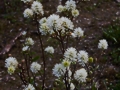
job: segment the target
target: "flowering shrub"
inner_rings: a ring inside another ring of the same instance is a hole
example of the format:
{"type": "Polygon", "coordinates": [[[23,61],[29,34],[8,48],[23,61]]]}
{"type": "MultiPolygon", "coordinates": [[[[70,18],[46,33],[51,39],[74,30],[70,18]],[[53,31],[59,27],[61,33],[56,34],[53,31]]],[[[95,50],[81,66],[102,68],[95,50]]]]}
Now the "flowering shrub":
{"type": "MultiPolygon", "coordinates": [[[[11,75],[15,73],[18,73],[19,77],[20,77],[23,84],[25,85],[24,90],[43,90],[47,89],[45,79],[46,81],[46,70],[47,72],[46,65],[46,55],[50,54],[54,54],[55,50],[53,47],[48,45],[45,49],[42,38],[43,38],[42,35],[50,37],[53,39],[57,40],[59,43],[60,49],[62,54],[62,58],[58,58],[59,62],[60,63],[55,64],[51,72],[55,77],[55,82],[58,81],[63,84],[62,89],[67,90],[79,90],[79,86],[80,86],[87,81],[87,77],[90,75],[90,71],[88,65],[89,59],[92,63],[93,59],[91,56],[90,58],[88,54],[85,50],[79,50],[73,47],[75,47],[76,46],[70,47],[68,46],[68,42],[70,38],[75,38],[79,39],[84,36],[84,31],[79,27],[74,27],[73,18],[77,17],[79,14],[79,10],[77,10],[77,6],[75,1],[71,0],[66,2],[65,6],[59,5],[56,12],[63,13],[63,17],[56,14],[53,14],[47,17],[44,17],[43,5],[38,1],[30,0],[20,0],[25,3],[30,4],[31,8],[29,9],[30,8],[25,9],[24,13],[23,14],[25,18],[34,18],[36,24],[38,36],[40,43],[40,51],[42,63],[43,64],[39,64],[38,57],[33,58],[31,50],[31,48],[35,43],[35,41],[30,37],[26,38],[22,50],[24,57],[24,61],[23,59],[21,64],[14,57],[10,57],[5,60],[5,67],[8,68],[8,73],[11,75]],[[40,76],[41,77],[40,84],[36,85],[36,76],[40,76]],[[39,18],[40,15],[43,18],[39,18]]],[[[107,49],[108,45],[106,40],[102,39],[98,44],[98,48],[103,49],[107,49]]],[[[21,34],[26,35],[26,31],[21,34]]],[[[54,89],[54,87],[51,88],[54,89]]]]}

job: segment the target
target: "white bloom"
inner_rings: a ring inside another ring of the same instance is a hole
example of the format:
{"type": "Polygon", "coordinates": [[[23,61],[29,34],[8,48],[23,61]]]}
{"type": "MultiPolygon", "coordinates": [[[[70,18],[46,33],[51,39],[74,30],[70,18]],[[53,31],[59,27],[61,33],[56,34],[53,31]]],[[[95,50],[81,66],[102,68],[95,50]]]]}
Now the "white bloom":
{"type": "Polygon", "coordinates": [[[33,39],[29,37],[30,38],[26,38],[26,40],[25,44],[28,45],[33,45],[34,43],[33,39]]]}
{"type": "Polygon", "coordinates": [[[74,38],[77,36],[73,33],[71,33],[71,36],[74,38]]]}
{"type": "Polygon", "coordinates": [[[79,11],[77,9],[73,9],[75,10],[72,10],[72,16],[77,17],[79,15],[79,11]]]}
{"type": "Polygon", "coordinates": [[[64,6],[60,5],[57,7],[57,12],[61,12],[64,11],[64,6]]]}
{"type": "Polygon", "coordinates": [[[54,53],[54,48],[50,46],[49,46],[45,48],[45,51],[52,54],[54,53]]]}
{"type": "Polygon", "coordinates": [[[23,30],[22,35],[26,35],[26,33],[28,32],[24,31],[23,30]]]}
{"type": "Polygon", "coordinates": [[[50,15],[47,19],[47,24],[49,28],[49,34],[53,34],[55,29],[56,31],[61,29],[61,25],[59,15],[51,14],[53,15],[50,15]]]}
{"type": "MultiPolygon", "coordinates": [[[[60,30],[61,34],[65,34],[64,33],[68,31],[66,30],[73,30],[74,24],[73,26],[73,22],[69,19],[65,17],[61,17],[60,19],[59,15],[51,14],[53,15],[50,15],[47,19],[46,25],[49,27],[46,27],[50,30],[42,29],[42,26],[41,28],[41,32],[46,31],[48,31],[49,34],[55,34],[53,33],[58,32],[58,35],[60,30]]],[[[45,32],[45,34],[46,34],[46,33],[45,32]]]]}
{"type": "Polygon", "coordinates": [[[65,17],[61,17],[62,26],[68,29],[74,30],[73,29],[74,25],[73,26],[73,22],[69,19],[65,17]]]}
{"type": "Polygon", "coordinates": [[[88,61],[88,53],[85,51],[82,50],[78,52],[80,53],[77,54],[78,61],[81,62],[81,60],[85,63],[89,62],[88,61]]]}
{"type": "Polygon", "coordinates": [[[75,29],[74,33],[74,37],[82,37],[84,35],[84,31],[79,27],[75,29]]]}
{"type": "Polygon", "coordinates": [[[78,70],[77,70],[74,75],[74,78],[79,82],[85,82],[86,80],[87,75],[88,75],[85,69],[83,68],[78,70]]]}
{"type": "Polygon", "coordinates": [[[27,8],[27,10],[26,8],[23,14],[25,18],[28,18],[33,16],[33,11],[31,9],[27,8]]]}
{"type": "Polygon", "coordinates": [[[64,67],[69,67],[71,63],[69,60],[65,59],[64,59],[62,63],[64,67]]]}
{"type": "Polygon", "coordinates": [[[17,59],[16,61],[16,58],[12,57],[10,57],[6,59],[5,62],[5,67],[7,67],[7,68],[11,66],[15,67],[16,69],[18,65],[17,59]]]}
{"type": "Polygon", "coordinates": [[[66,7],[65,5],[66,9],[70,10],[71,8],[72,10],[76,8],[76,4],[75,1],[71,0],[70,0],[65,3],[66,5],[66,7]]]}
{"type": "Polygon", "coordinates": [[[8,66],[8,72],[11,76],[14,72],[15,70],[15,67],[14,66],[10,66],[9,68],[8,66]]]}
{"type": "Polygon", "coordinates": [[[75,88],[74,84],[72,82],[70,85],[70,90],[74,90],[75,88]]]}
{"type": "Polygon", "coordinates": [[[61,64],[56,64],[53,69],[53,74],[57,77],[61,77],[59,76],[63,75],[64,71],[65,71],[65,67],[61,64]]]}
{"type": "Polygon", "coordinates": [[[64,67],[63,64],[56,64],[53,69],[53,74],[57,77],[64,76],[65,72],[66,74],[66,69],[68,72],[68,77],[71,78],[69,77],[73,74],[72,73],[69,69],[69,68],[64,67]]]}
{"type": "Polygon", "coordinates": [[[30,68],[33,73],[36,73],[40,70],[41,66],[41,65],[36,62],[34,62],[32,63],[30,68]]]}
{"type": "Polygon", "coordinates": [[[43,15],[44,14],[43,9],[43,7],[41,3],[37,1],[34,1],[31,7],[31,8],[34,12],[34,13],[38,14],[42,14],[43,15]]]}
{"type": "Polygon", "coordinates": [[[49,32],[49,28],[47,24],[47,23],[42,23],[39,29],[41,30],[39,31],[43,34],[41,35],[45,35],[49,32]]]}
{"type": "Polygon", "coordinates": [[[27,51],[29,48],[29,46],[24,46],[22,49],[22,51],[27,51]]]}
{"type": "Polygon", "coordinates": [[[98,48],[103,49],[107,49],[108,48],[108,44],[106,40],[104,39],[100,40],[99,39],[98,48]]]}
{"type": "Polygon", "coordinates": [[[71,70],[68,70],[68,76],[70,79],[72,74],[71,70]]]}
{"type": "Polygon", "coordinates": [[[47,24],[51,27],[52,27],[59,23],[59,15],[57,15],[53,14],[49,16],[47,20],[47,24]]]}
{"type": "Polygon", "coordinates": [[[34,86],[31,84],[30,83],[27,87],[26,86],[24,90],[35,90],[34,86]]]}
{"type": "Polygon", "coordinates": [[[24,3],[28,3],[34,1],[32,0],[20,0],[24,2],[24,3]]]}
{"type": "Polygon", "coordinates": [[[46,23],[47,20],[45,16],[44,18],[43,18],[38,22],[41,24],[46,23]]]}
{"type": "Polygon", "coordinates": [[[75,60],[76,62],[77,53],[76,49],[72,47],[70,48],[69,48],[65,51],[64,56],[65,58],[69,60],[74,62],[75,60]]]}

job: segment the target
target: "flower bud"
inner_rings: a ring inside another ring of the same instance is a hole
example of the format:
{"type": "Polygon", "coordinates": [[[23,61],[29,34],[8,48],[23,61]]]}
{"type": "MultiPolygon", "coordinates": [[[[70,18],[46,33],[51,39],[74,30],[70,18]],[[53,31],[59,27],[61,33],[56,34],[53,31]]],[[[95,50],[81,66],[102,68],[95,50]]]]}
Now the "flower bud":
{"type": "Polygon", "coordinates": [[[18,68],[21,69],[22,68],[21,64],[18,64],[18,68]]]}
{"type": "Polygon", "coordinates": [[[92,63],[94,59],[91,57],[89,59],[90,64],[91,63],[92,63]]]}
{"type": "Polygon", "coordinates": [[[26,61],[23,59],[22,62],[23,63],[26,61]]]}

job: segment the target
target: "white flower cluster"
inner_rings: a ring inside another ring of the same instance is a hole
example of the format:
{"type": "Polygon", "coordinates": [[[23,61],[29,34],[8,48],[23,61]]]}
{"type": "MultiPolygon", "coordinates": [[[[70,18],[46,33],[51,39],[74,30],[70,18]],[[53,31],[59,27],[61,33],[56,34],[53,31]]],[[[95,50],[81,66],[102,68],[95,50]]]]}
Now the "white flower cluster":
{"type": "Polygon", "coordinates": [[[70,62],[74,62],[78,61],[80,63],[87,63],[88,61],[88,57],[89,59],[88,54],[86,51],[80,50],[78,54],[76,50],[76,49],[72,47],[70,48],[69,48],[65,51],[64,56],[64,58],[70,61],[70,62]]]}
{"type": "Polygon", "coordinates": [[[75,17],[79,15],[79,12],[76,8],[76,2],[72,0],[70,0],[66,2],[65,5],[66,6],[59,5],[57,8],[57,12],[72,11],[71,12],[73,17],[74,16],[75,17]]]}
{"type": "MultiPolygon", "coordinates": [[[[70,90],[74,90],[75,87],[74,84],[73,85],[71,78],[72,80],[71,76],[72,74],[71,69],[70,65],[71,67],[71,64],[78,63],[80,64],[81,62],[86,63],[88,62],[88,53],[87,52],[82,50],[77,53],[77,50],[75,48],[71,47],[67,49],[66,50],[64,54],[64,60],[63,58],[62,63],[56,64],[53,69],[53,73],[56,77],[60,78],[61,76],[64,77],[68,78],[68,82],[70,83],[70,90]],[[68,74],[67,76],[65,75],[68,74]]],[[[88,74],[87,73],[85,69],[83,68],[80,69],[76,71],[75,72],[73,75],[75,80],[79,82],[79,83],[87,81],[86,80],[86,78],[88,74]]]]}
{"type": "Polygon", "coordinates": [[[65,4],[66,9],[71,10],[69,9],[74,10],[76,7],[76,2],[72,0],[70,0],[65,3],[66,5],[65,4]]]}
{"type": "Polygon", "coordinates": [[[84,61],[82,62],[86,63],[88,62],[88,53],[85,51],[82,50],[78,52],[80,53],[77,54],[78,62],[84,61]]]}
{"type": "Polygon", "coordinates": [[[98,48],[103,49],[107,49],[108,48],[108,44],[106,40],[104,39],[100,40],[99,39],[98,48]]]}
{"type": "Polygon", "coordinates": [[[53,73],[56,77],[60,77],[62,73],[63,75],[63,71],[65,70],[65,67],[61,64],[56,64],[53,69],[53,73]]]}
{"type": "Polygon", "coordinates": [[[45,48],[45,51],[52,54],[54,53],[54,48],[50,46],[49,46],[45,48]]]}
{"type": "Polygon", "coordinates": [[[72,10],[72,16],[77,17],[79,15],[79,11],[77,9],[73,9],[75,10],[72,10]]]}
{"type": "Polygon", "coordinates": [[[26,51],[29,50],[29,46],[24,46],[22,49],[22,51],[26,51]]]}
{"type": "Polygon", "coordinates": [[[26,38],[25,43],[25,45],[22,49],[23,52],[30,50],[30,47],[28,46],[32,46],[34,43],[33,39],[29,37],[30,38],[26,38]]]}
{"type": "Polygon", "coordinates": [[[8,66],[8,72],[10,75],[14,73],[15,71],[15,67],[14,66],[10,66],[9,68],[8,66]]]}
{"type": "MultiPolygon", "coordinates": [[[[40,33],[41,31],[42,35],[46,35],[49,31],[50,33],[50,29],[47,24],[48,23],[43,23],[42,25],[41,23],[40,29],[40,33]]],[[[51,29],[51,31],[52,31],[52,30],[51,29]]]]}
{"type": "Polygon", "coordinates": [[[5,62],[5,67],[9,68],[8,69],[8,73],[10,74],[13,74],[18,65],[18,63],[16,59],[17,58],[11,57],[10,57],[6,59],[5,62]]]}
{"type": "Polygon", "coordinates": [[[66,8],[64,6],[60,5],[57,7],[57,12],[61,12],[65,11],[66,8]]]}
{"type": "MultiPolygon", "coordinates": [[[[63,59],[62,63],[58,64],[55,65],[53,69],[53,74],[57,77],[64,76],[66,72],[67,72],[69,79],[70,77],[72,74],[72,73],[69,67],[70,67],[71,61],[69,59],[70,57],[74,58],[74,57],[73,53],[72,56],[69,57],[69,54],[69,53],[65,55],[68,55],[65,59],[63,59]],[[67,57],[68,57],[68,58],[67,59],[67,57]]],[[[72,50],[77,51],[73,48],[66,49],[69,51],[70,50],[71,51],[72,50]]]]}
{"type": "Polygon", "coordinates": [[[33,11],[30,9],[29,8],[25,9],[25,11],[23,13],[23,14],[25,18],[29,18],[33,16],[33,11]]]}
{"type": "Polygon", "coordinates": [[[26,35],[26,33],[28,32],[24,31],[23,30],[22,35],[26,35]]]}
{"type": "Polygon", "coordinates": [[[35,90],[34,86],[31,84],[30,83],[27,87],[26,86],[24,90],[35,90]]]}
{"type": "Polygon", "coordinates": [[[30,38],[26,38],[25,45],[33,45],[34,43],[33,39],[29,37],[30,38]]]}
{"type": "Polygon", "coordinates": [[[41,24],[42,24],[47,22],[47,18],[46,17],[42,18],[39,22],[41,24]]]}
{"type": "Polygon", "coordinates": [[[70,90],[74,90],[75,88],[74,84],[72,82],[70,85],[70,90]]]}
{"type": "Polygon", "coordinates": [[[28,3],[34,1],[32,0],[20,0],[24,2],[24,3],[28,3]]]}
{"type": "Polygon", "coordinates": [[[62,63],[64,67],[69,67],[71,63],[69,60],[65,59],[63,59],[62,63]]]}
{"type": "Polygon", "coordinates": [[[43,7],[41,3],[37,1],[34,1],[31,7],[31,9],[32,9],[34,13],[38,14],[42,14],[43,15],[44,14],[43,9],[43,7]]]}
{"type": "Polygon", "coordinates": [[[72,72],[67,68],[63,66],[65,65],[61,64],[56,64],[53,69],[53,74],[57,77],[63,76],[66,72],[67,70],[68,72],[68,76],[69,78],[72,74],[72,72]]]}
{"type": "MultiPolygon", "coordinates": [[[[39,15],[39,14],[43,15],[44,14],[43,7],[41,3],[37,1],[33,1],[32,6],[31,4],[31,9],[27,8],[28,9],[25,9],[23,14],[25,18],[29,18],[33,16],[35,14],[39,15]]],[[[25,2],[23,3],[31,2],[33,0],[21,0],[25,2]]]]}
{"type": "Polygon", "coordinates": [[[41,66],[41,65],[36,62],[34,62],[32,63],[30,68],[33,73],[36,73],[40,70],[41,66]]]}
{"type": "Polygon", "coordinates": [[[84,31],[79,27],[78,28],[77,27],[71,35],[73,36],[71,37],[82,37],[84,35],[84,31]]]}
{"type": "MultiPolygon", "coordinates": [[[[57,77],[60,78],[61,76],[64,77],[68,78],[68,80],[70,84],[70,90],[74,90],[75,86],[74,85],[71,81],[71,77],[72,73],[70,69],[70,61],[69,61],[65,59],[64,59],[62,63],[58,64],[56,64],[52,70],[53,70],[53,74],[57,77]],[[67,77],[65,76],[67,73],[67,77]]],[[[75,71],[74,75],[74,79],[79,82],[79,83],[87,81],[86,80],[87,75],[88,77],[87,71],[83,68],[80,69],[75,71]]]]}
{"type": "Polygon", "coordinates": [[[77,70],[74,75],[74,78],[79,82],[85,82],[86,80],[87,75],[88,75],[85,69],[83,68],[78,70],[77,70]]]}
{"type": "Polygon", "coordinates": [[[64,56],[65,58],[72,62],[77,61],[76,56],[77,58],[77,52],[75,48],[71,47],[69,48],[65,51],[64,56]]]}
{"type": "Polygon", "coordinates": [[[42,35],[46,35],[47,33],[50,34],[54,34],[56,31],[59,35],[59,31],[60,32],[63,34],[68,31],[71,30],[73,30],[74,24],[73,26],[73,22],[69,19],[65,17],[61,17],[60,19],[59,15],[51,14],[53,15],[51,15],[46,19],[47,18],[43,18],[39,21],[40,25],[40,33],[41,31],[42,35]]]}

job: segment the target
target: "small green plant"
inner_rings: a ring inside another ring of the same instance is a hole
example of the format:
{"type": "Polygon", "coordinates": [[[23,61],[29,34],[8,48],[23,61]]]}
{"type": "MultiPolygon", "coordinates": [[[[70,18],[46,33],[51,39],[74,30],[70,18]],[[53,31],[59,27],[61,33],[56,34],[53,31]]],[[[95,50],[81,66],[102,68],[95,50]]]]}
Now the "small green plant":
{"type": "Polygon", "coordinates": [[[113,61],[114,64],[118,64],[119,66],[120,62],[120,55],[119,57],[120,52],[120,48],[117,49],[112,52],[111,53],[113,61]]]}
{"type": "Polygon", "coordinates": [[[109,41],[113,42],[113,44],[118,45],[120,45],[120,25],[116,24],[112,25],[111,25],[103,31],[104,33],[104,37],[109,41]]]}
{"type": "Polygon", "coordinates": [[[116,79],[119,79],[115,82],[113,83],[115,84],[110,85],[110,90],[120,90],[120,73],[117,73],[115,76],[116,79]]]}
{"type": "Polygon", "coordinates": [[[104,31],[104,37],[108,40],[109,44],[114,45],[116,48],[110,53],[112,58],[113,63],[119,65],[120,61],[120,55],[119,57],[120,50],[120,46],[119,48],[120,42],[120,29],[119,20],[117,20],[111,25],[110,25],[105,29],[104,29],[103,33],[104,31]]]}
{"type": "Polygon", "coordinates": [[[120,90],[120,81],[119,81],[115,84],[117,85],[111,85],[110,88],[112,90],[120,90]]]}

